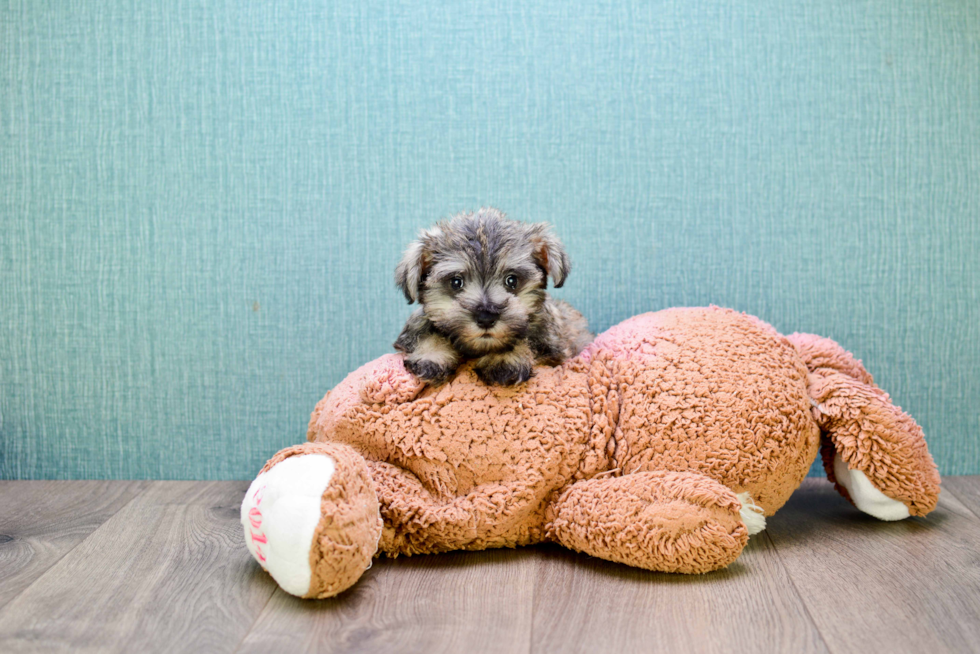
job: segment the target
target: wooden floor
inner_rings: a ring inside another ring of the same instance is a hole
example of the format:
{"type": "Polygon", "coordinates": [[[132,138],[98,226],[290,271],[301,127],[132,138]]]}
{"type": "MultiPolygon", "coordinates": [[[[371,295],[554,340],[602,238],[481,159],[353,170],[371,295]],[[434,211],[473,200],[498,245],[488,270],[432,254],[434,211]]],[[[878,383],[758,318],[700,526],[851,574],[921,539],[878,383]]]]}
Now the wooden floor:
{"type": "Polygon", "coordinates": [[[299,600],[283,593],[247,554],[237,513],[248,482],[0,482],[0,652],[70,651],[161,652],[851,652],[980,652],[980,477],[945,478],[939,508],[927,518],[884,524],[857,512],[821,480],[808,480],[729,569],[703,576],[654,574],[594,559],[552,546],[377,561],[356,586],[336,599],[315,602],[299,600]]]}

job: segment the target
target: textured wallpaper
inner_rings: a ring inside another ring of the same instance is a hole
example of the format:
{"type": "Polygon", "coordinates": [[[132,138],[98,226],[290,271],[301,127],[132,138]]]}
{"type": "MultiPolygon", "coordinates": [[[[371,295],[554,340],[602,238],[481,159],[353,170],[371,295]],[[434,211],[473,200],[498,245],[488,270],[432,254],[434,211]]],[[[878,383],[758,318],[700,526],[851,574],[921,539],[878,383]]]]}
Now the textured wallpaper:
{"type": "Polygon", "coordinates": [[[559,295],[577,305],[599,331],[635,313],[679,305],[719,304],[756,314],[784,332],[807,331],[834,338],[864,361],[880,385],[920,422],[944,474],[980,473],[980,8],[976,1],[857,3],[843,0],[710,2],[331,2],[296,0],[260,3],[112,0],[105,2],[2,2],[0,18],[0,478],[250,478],[276,449],[303,440],[309,412],[323,393],[361,363],[388,351],[410,309],[391,281],[399,253],[420,227],[458,211],[493,204],[519,219],[552,221],[574,259],[573,272],[559,295]]]}

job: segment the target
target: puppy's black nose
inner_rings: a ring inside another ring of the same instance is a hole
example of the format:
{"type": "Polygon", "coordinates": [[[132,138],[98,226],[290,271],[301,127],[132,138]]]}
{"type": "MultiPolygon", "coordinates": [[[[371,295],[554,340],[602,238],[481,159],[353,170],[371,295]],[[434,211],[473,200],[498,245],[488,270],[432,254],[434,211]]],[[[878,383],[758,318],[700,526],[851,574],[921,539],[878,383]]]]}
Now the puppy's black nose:
{"type": "Polygon", "coordinates": [[[495,323],[500,315],[499,312],[483,309],[479,309],[474,315],[476,323],[480,328],[487,329],[491,328],[495,323]]]}

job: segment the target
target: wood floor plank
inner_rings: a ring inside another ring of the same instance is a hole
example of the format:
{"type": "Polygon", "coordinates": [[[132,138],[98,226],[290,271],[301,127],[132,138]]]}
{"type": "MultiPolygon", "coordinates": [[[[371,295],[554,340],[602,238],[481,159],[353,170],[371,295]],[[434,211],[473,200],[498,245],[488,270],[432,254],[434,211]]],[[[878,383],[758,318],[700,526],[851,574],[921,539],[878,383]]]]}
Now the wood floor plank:
{"type": "Polygon", "coordinates": [[[278,590],[241,646],[239,652],[260,654],[306,652],[379,652],[396,651],[401,653],[480,652],[521,653],[529,649],[536,552],[532,549],[467,552],[378,560],[354,587],[335,598],[318,601],[300,600],[278,590]]]}
{"type": "Polygon", "coordinates": [[[833,653],[882,651],[927,653],[980,651],[980,521],[951,493],[942,493],[938,507],[930,516],[886,523],[860,513],[838,495],[826,480],[810,479],[770,521],[767,530],[780,557],[827,644],[833,653]]]}
{"type": "Polygon", "coordinates": [[[575,554],[555,547],[547,561],[542,563],[537,577],[532,646],[533,652],[735,652],[826,652],[825,645],[792,586],[769,541],[764,535],[753,537],[739,559],[725,570],[703,575],[677,575],[653,573],[575,554]]]}
{"type": "Polygon", "coordinates": [[[701,576],[655,574],[590,558],[553,546],[380,560],[353,589],[333,600],[310,602],[289,597],[250,559],[242,541],[237,509],[248,482],[36,482],[0,482],[0,533],[14,536],[0,543],[0,599],[0,652],[68,651],[349,652],[389,651],[448,652],[684,651],[913,652],[980,651],[980,478],[946,478],[939,508],[930,517],[885,524],[856,511],[821,480],[808,480],[728,570],[701,576]]]}
{"type": "Polygon", "coordinates": [[[3,607],[102,524],[145,489],[147,483],[135,481],[0,481],[0,596],[0,607],[3,607]]]}
{"type": "Polygon", "coordinates": [[[0,652],[68,651],[75,652],[229,652],[235,649],[275,590],[274,583],[254,567],[244,546],[238,508],[249,482],[152,482],[145,492],[125,506],[0,611],[0,652]]]}
{"type": "Polygon", "coordinates": [[[969,508],[974,515],[980,518],[980,476],[963,476],[959,477],[944,477],[942,480],[942,493],[950,492],[967,507],[969,508]]]}
{"type": "Polygon", "coordinates": [[[297,600],[279,590],[239,649],[244,653],[293,652],[456,651],[479,652],[569,652],[580,651],[827,652],[825,646],[767,538],[754,538],[738,562],[725,571],[703,576],[656,574],[594,559],[553,546],[378,561],[354,588],[334,599],[317,602],[297,600]]]}

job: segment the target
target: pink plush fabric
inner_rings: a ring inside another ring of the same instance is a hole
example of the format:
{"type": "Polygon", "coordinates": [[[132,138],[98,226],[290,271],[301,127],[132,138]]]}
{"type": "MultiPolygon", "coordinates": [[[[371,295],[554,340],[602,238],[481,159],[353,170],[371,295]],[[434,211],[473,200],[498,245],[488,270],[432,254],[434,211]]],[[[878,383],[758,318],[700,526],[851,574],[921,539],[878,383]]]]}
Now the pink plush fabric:
{"type": "MultiPolygon", "coordinates": [[[[549,540],[592,555],[653,570],[704,572],[730,564],[749,538],[738,494],[747,493],[768,516],[778,509],[801,482],[818,453],[823,433],[826,452],[839,451],[850,466],[863,472],[881,490],[920,516],[935,506],[939,480],[919,428],[876,387],[859,363],[829,339],[797,334],[787,339],[760,319],[713,307],[669,310],[636,316],[602,333],[579,356],[555,368],[539,367],[528,383],[508,388],[484,386],[467,366],[440,388],[426,387],[405,370],[399,355],[387,355],[356,370],[317,405],[309,424],[308,441],[347,446],[365,460],[384,524],[376,552],[391,555],[514,546],[549,540]]],[[[314,577],[311,588],[337,588],[314,577]]]]}

